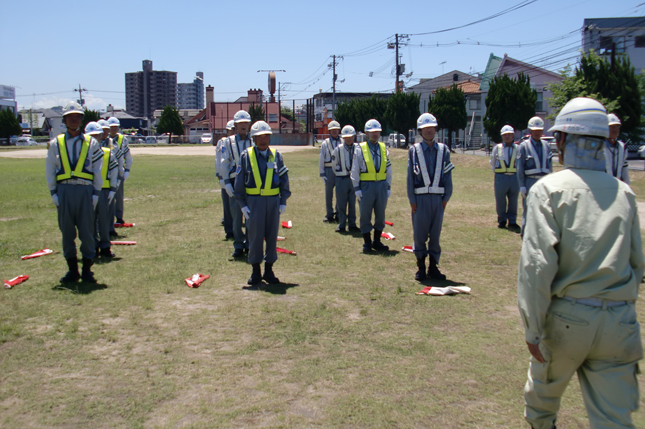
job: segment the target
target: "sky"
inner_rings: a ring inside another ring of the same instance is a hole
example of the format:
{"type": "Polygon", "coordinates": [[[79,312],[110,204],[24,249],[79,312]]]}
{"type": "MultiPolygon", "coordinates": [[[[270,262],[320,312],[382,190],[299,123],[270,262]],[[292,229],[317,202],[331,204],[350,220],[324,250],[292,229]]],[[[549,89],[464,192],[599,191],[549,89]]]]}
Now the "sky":
{"type": "Polygon", "coordinates": [[[196,72],[203,71],[205,85],[213,85],[215,101],[234,101],[252,88],[260,88],[268,95],[268,73],[260,70],[286,70],[275,73],[281,88],[281,99],[299,105],[319,91],[332,91],[331,55],[337,55],[337,92],[393,92],[395,51],[386,47],[396,34],[402,35],[399,54],[407,76],[403,78],[406,87],[456,69],[466,73],[483,72],[491,53],[501,57],[506,53],[511,57],[555,71],[575,61],[581,42],[581,27],[585,18],[644,16],[645,4],[641,1],[563,0],[415,1],[328,1],[322,2],[183,0],[85,2],[61,0],[55,2],[40,0],[13,2],[2,0],[0,85],[14,86],[19,108],[43,108],[62,105],[79,97],[74,88],[88,89],[83,94],[87,107],[96,110],[108,106],[125,107],[125,73],[141,71],[143,60],[152,60],[154,70],[176,71],[179,83],[192,82],[196,72]]]}

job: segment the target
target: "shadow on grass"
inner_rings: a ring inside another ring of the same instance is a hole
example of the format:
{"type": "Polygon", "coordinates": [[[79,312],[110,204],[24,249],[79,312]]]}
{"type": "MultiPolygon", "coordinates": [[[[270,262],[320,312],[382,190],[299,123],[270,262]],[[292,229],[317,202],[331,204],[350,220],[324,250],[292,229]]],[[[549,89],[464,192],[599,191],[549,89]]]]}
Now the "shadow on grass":
{"type": "Polygon", "coordinates": [[[286,294],[288,289],[299,286],[299,284],[285,283],[269,284],[263,283],[259,283],[261,284],[250,286],[244,286],[243,289],[250,291],[260,291],[269,293],[273,294],[282,295],[286,294]]]}
{"type": "Polygon", "coordinates": [[[100,257],[99,259],[95,259],[95,265],[108,264],[112,262],[116,262],[121,260],[123,258],[119,257],[114,257],[110,258],[100,257]]]}
{"type": "Polygon", "coordinates": [[[421,284],[425,286],[439,287],[458,286],[463,286],[467,285],[466,283],[458,282],[453,281],[448,279],[444,280],[433,279],[431,278],[426,278],[425,280],[418,282],[421,284]]]}
{"type": "Polygon", "coordinates": [[[53,287],[52,290],[59,291],[66,291],[71,292],[75,294],[81,294],[86,295],[98,290],[103,290],[108,288],[108,285],[99,283],[80,282],[78,283],[61,283],[53,287]]]}

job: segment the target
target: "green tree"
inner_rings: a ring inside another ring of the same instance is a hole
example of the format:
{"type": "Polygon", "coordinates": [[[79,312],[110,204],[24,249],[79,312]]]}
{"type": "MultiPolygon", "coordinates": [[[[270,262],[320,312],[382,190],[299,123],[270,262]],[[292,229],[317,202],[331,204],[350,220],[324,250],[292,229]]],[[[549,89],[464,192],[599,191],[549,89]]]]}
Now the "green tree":
{"type": "Polygon", "coordinates": [[[388,123],[386,113],[388,101],[374,94],[369,98],[354,99],[348,102],[342,102],[337,105],[334,114],[335,118],[342,126],[347,125],[353,125],[357,132],[363,131],[365,123],[370,119],[375,119],[380,122],[383,130],[385,130],[388,123]]]}
{"type": "Polygon", "coordinates": [[[507,75],[501,76],[497,76],[491,81],[489,91],[485,101],[487,110],[483,123],[488,136],[498,143],[502,141],[500,133],[501,128],[505,125],[510,125],[517,130],[521,130],[525,129],[529,119],[535,115],[537,96],[537,90],[531,89],[529,76],[521,72],[517,77],[512,79],[507,75]]]}
{"type": "MultiPolygon", "coordinates": [[[[419,107],[419,102],[420,96],[414,92],[407,93],[399,92],[391,96],[387,101],[387,106],[384,115],[391,128],[399,133],[407,134],[409,129],[416,129],[416,121],[420,114],[419,107]]],[[[399,146],[398,135],[397,133],[397,146],[399,146]]]]}
{"type": "Polygon", "coordinates": [[[641,84],[642,78],[637,76],[633,67],[628,57],[617,57],[612,68],[611,62],[591,51],[580,59],[579,63],[573,71],[569,65],[561,71],[562,81],[548,86],[553,95],[549,101],[549,105],[555,109],[549,118],[554,119],[565,104],[573,98],[582,96],[596,99],[604,105],[608,112],[616,114],[622,121],[621,131],[622,137],[634,141],[639,141],[643,138],[642,117],[643,112],[642,99],[645,93],[641,84]]]}
{"type": "Polygon", "coordinates": [[[429,112],[433,114],[437,120],[440,128],[449,130],[448,139],[448,146],[452,151],[452,133],[466,128],[467,124],[467,116],[465,95],[462,89],[455,84],[448,88],[438,88],[436,92],[435,97],[430,100],[429,105],[429,112]]]}
{"type": "Polygon", "coordinates": [[[254,103],[250,105],[249,110],[248,112],[251,117],[251,124],[261,120],[265,120],[265,113],[261,103],[257,105],[254,103]]]}
{"type": "Polygon", "coordinates": [[[101,119],[98,111],[88,109],[84,108],[83,124],[82,126],[83,130],[88,123],[93,121],[97,121],[101,119]]]}
{"type": "Polygon", "coordinates": [[[157,128],[157,132],[161,134],[169,133],[169,137],[168,141],[170,144],[173,134],[178,135],[184,135],[184,129],[183,122],[181,118],[177,109],[169,105],[167,105],[163,110],[157,128]]]}
{"type": "Polygon", "coordinates": [[[8,139],[13,135],[21,135],[22,129],[18,120],[18,119],[12,111],[8,109],[0,109],[0,138],[4,138],[8,139]]]}
{"type": "Polygon", "coordinates": [[[292,109],[291,109],[287,107],[281,107],[281,116],[290,121],[293,121],[294,119],[294,115],[292,109]]]}

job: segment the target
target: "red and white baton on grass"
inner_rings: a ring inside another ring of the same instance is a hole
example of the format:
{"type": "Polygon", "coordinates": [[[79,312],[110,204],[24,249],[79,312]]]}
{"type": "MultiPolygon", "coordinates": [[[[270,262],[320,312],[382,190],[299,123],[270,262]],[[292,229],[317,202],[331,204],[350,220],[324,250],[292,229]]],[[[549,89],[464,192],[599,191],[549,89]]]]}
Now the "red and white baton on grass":
{"type": "Polygon", "coordinates": [[[386,225],[393,226],[393,222],[387,221],[384,222],[386,225]]]}
{"type": "Polygon", "coordinates": [[[402,249],[402,251],[412,253],[414,253],[413,248],[413,246],[403,246],[402,249]]]}
{"type": "Polygon", "coordinates": [[[52,254],[53,250],[46,248],[41,250],[40,250],[29,255],[22,256],[21,259],[24,260],[35,258],[45,255],[52,254]]]}
{"type": "Polygon", "coordinates": [[[185,281],[188,286],[189,287],[194,288],[198,288],[203,282],[211,276],[198,273],[189,278],[185,279],[185,281]]]}
{"type": "Polygon", "coordinates": [[[396,238],[393,234],[388,232],[389,233],[382,232],[381,235],[381,237],[385,238],[387,240],[394,240],[396,238]]]}
{"type": "Polygon", "coordinates": [[[134,227],[135,225],[135,223],[114,223],[114,227],[117,228],[134,227]]]}
{"type": "Polygon", "coordinates": [[[10,289],[16,285],[17,285],[24,282],[29,279],[29,275],[19,275],[19,276],[12,278],[14,279],[7,280],[3,280],[4,286],[4,288],[9,289],[10,289]]]}
{"type": "Polygon", "coordinates": [[[138,243],[135,241],[111,241],[109,242],[113,245],[135,245],[138,243]]]}
{"type": "Polygon", "coordinates": [[[277,252],[280,253],[284,253],[292,255],[297,255],[296,251],[287,250],[279,247],[276,247],[277,252]]]}
{"type": "Polygon", "coordinates": [[[292,227],[292,221],[290,220],[288,221],[283,221],[281,222],[281,226],[284,228],[291,229],[292,227]]]}

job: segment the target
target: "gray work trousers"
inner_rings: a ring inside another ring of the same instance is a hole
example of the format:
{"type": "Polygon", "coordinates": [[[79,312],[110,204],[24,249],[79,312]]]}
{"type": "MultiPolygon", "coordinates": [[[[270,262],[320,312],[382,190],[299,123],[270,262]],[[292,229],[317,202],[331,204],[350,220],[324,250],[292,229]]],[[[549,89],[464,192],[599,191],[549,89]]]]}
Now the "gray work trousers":
{"type": "Polygon", "coordinates": [[[221,195],[223,206],[223,223],[224,229],[226,234],[233,232],[233,219],[231,213],[231,207],[230,198],[227,192],[223,188],[221,191],[221,195]]]}
{"type": "Polygon", "coordinates": [[[519,188],[520,188],[516,173],[511,175],[512,174],[495,173],[494,188],[496,203],[496,207],[498,218],[498,223],[506,222],[507,221],[511,224],[516,224],[517,220],[517,215],[519,188]]]}
{"type": "Polygon", "coordinates": [[[356,213],[355,194],[352,182],[350,176],[336,176],[336,197],[339,221],[339,228],[345,228],[346,224],[350,227],[356,227],[356,213]]]}
{"type": "Polygon", "coordinates": [[[333,198],[334,188],[336,185],[336,176],[333,171],[332,167],[324,167],[326,180],[325,185],[325,193],[326,213],[327,219],[330,220],[332,219],[337,208],[338,204],[333,205],[333,198]]]}
{"type": "Polygon", "coordinates": [[[388,197],[387,193],[388,187],[387,180],[370,182],[366,181],[360,181],[360,188],[362,193],[362,197],[359,203],[360,213],[360,228],[362,234],[369,233],[373,228],[379,231],[383,231],[385,224],[385,213],[388,197]],[[371,223],[372,215],[372,211],[374,214],[374,224],[371,223]]]}
{"type": "Polygon", "coordinates": [[[63,254],[66,259],[77,258],[76,244],[75,241],[78,232],[78,236],[81,242],[80,250],[83,258],[93,259],[95,255],[94,228],[95,228],[92,198],[94,188],[90,185],[75,185],[57,184],[57,193],[59,201],[58,212],[58,219],[59,225],[62,235],[62,240],[63,254]]]}
{"type": "Polygon", "coordinates": [[[643,356],[640,329],[634,304],[611,307],[593,307],[554,297],[547,314],[539,347],[546,362],[542,363],[531,357],[527,383],[524,390],[525,418],[534,429],[550,429],[555,422],[563,394],[573,375],[577,373],[583,399],[591,428],[634,428],[631,415],[639,406],[638,362],[643,356]]]}
{"type": "Polygon", "coordinates": [[[252,264],[258,264],[264,261],[271,264],[277,260],[277,239],[280,220],[279,210],[280,200],[280,196],[251,196],[247,195],[246,199],[250,213],[247,223],[248,242],[249,246],[248,262],[252,264]],[[266,254],[262,246],[266,240],[266,254]]]}
{"type": "Polygon", "coordinates": [[[115,201],[115,213],[116,219],[123,220],[124,210],[124,180],[121,180],[120,185],[117,189],[114,199],[115,201]]]}
{"type": "MultiPolygon", "coordinates": [[[[238,201],[229,197],[230,212],[232,220],[232,231],[234,235],[234,249],[238,249],[243,250],[244,248],[248,248],[248,242],[245,244],[247,240],[246,234],[242,231],[242,227],[244,222],[244,218],[238,201]]],[[[248,222],[247,224],[247,233],[248,231],[248,222]]]]}
{"type": "Polygon", "coordinates": [[[98,248],[103,249],[111,247],[109,234],[111,225],[113,229],[113,217],[110,216],[112,207],[115,203],[113,198],[111,205],[108,201],[109,188],[103,188],[100,193],[95,215],[96,217],[96,230],[95,241],[98,248]]]}
{"type": "Polygon", "coordinates": [[[438,264],[441,255],[440,238],[444,213],[443,204],[443,196],[439,194],[420,194],[416,196],[417,207],[416,213],[412,213],[413,233],[413,250],[417,258],[424,258],[427,254],[433,257],[438,264]]]}
{"type": "MultiPolygon", "coordinates": [[[[528,198],[528,193],[533,185],[542,177],[545,175],[540,175],[542,176],[527,176],[525,179],[525,183],[527,191],[527,196],[528,198]]],[[[522,223],[521,228],[523,232],[526,224],[526,214],[527,210],[526,203],[526,198],[522,199],[523,206],[522,223]]]]}

